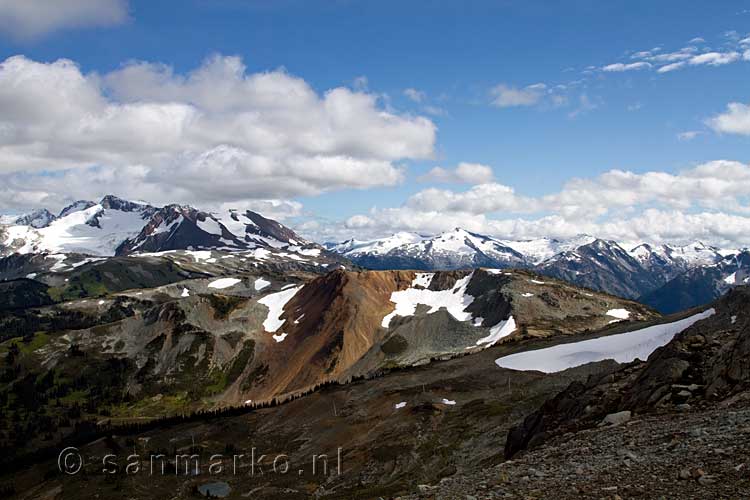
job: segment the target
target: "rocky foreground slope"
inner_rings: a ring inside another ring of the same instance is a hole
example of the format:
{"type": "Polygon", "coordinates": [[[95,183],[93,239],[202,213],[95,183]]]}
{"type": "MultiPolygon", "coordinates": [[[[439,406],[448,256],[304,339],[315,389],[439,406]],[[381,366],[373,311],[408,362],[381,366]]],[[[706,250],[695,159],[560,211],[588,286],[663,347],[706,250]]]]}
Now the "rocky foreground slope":
{"type": "Polygon", "coordinates": [[[715,313],[679,334],[645,361],[637,361],[621,367],[610,365],[586,379],[574,382],[509,431],[505,446],[506,462],[468,475],[445,478],[437,488],[426,488],[432,493],[415,497],[454,498],[467,495],[476,498],[504,498],[510,496],[545,498],[554,490],[556,498],[746,498],[750,493],[750,375],[750,314],[750,289],[739,286],[711,306],[715,313]]]}
{"type": "MultiPolygon", "coordinates": [[[[588,364],[553,373],[510,370],[498,366],[497,360],[522,352],[624,333],[647,324],[612,323],[607,329],[573,336],[528,337],[514,342],[499,343],[471,355],[391,371],[376,377],[328,387],[277,406],[250,409],[239,415],[208,418],[143,430],[130,428],[79,447],[85,460],[85,476],[66,476],[57,472],[53,457],[3,480],[22,498],[79,498],[93,493],[108,498],[197,498],[204,490],[225,498],[257,497],[274,499],[333,498],[594,498],[637,497],[697,498],[746,496],[742,464],[746,462],[748,412],[741,401],[729,400],[726,410],[689,400],[690,408],[632,415],[630,424],[550,437],[546,444],[506,461],[502,449],[510,429],[561,391],[617,373],[618,365],[611,361],[588,364]],[[240,473],[232,473],[229,458],[222,473],[209,473],[211,455],[251,454],[252,447],[264,455],[262,473],[251,474],[250,459],[240,459],[240,473]],[[149,477],[146,484],[140,474],[125,475],[126,456],[134,448],[141,470],[148,470],[148,457],[157,451],[168,455],[167,473],[149,477]],[[197,454],[198,472],[175,474],[175,454],[197,454]],[[122,455],[116,475],[102,474],[100,464],[106,454],[122,455]],[[312,473],[311,456],[327,453],[329,471],[312,473]],[[272,472],[272,461],[281,454],[288,460],[292,472],[281,474],[272,472]]],[[[715,316],[702,321],[708,322],[722,317],[728,312],[717,305],[715,316]]]]}

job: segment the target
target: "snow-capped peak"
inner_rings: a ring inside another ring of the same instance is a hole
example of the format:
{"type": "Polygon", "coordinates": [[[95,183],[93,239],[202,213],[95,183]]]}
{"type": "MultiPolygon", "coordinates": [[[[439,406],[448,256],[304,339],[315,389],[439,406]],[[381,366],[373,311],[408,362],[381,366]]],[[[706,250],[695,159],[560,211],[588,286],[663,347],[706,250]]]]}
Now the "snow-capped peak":
{"type": "Polygon", "coordinates": [[[57,217],[45,209],[38,209],[17,218],[13,223],[17,225],[21,225],[30,226],[34,228],[42,228],[48,226],[57,217]]]}
{"type": "Polygon", "coordinates": [[[35,216],[16,219],[2,218],[0,229],[0,254],[17,253],[78,253],[101,256],[139,252],[156,252],[165,250],[202,249],[247,250],[257,248],[286,249],[300,255],[312,255],[320,252],[320,248],[298,236],[290,229],[255,212],[230,210],[218,213],[204,212],[188,206],[169,205],[159,209],[144,202],[133,202],[108,194],[98,203],[78,201],[66,207],[58,218],[46,211],[34,212],[35,216]]]}
{"type": "Polygon", "coordinates": [[[692,268],[697,266],[714,264],[722,259],[722,253],[716,248],[698,241],[691,244],[680,246],[661,244],[663,245],[651,245],[647,243],[640,244],[631,248],[628,253],[642,263],[652,263],[656,261],[663,263],[679,264],[683,268],[692,268]]]}
{"type": "Polygon", "coordinates": [[[593,236],[582,234],[569,239],[540,238],[536,239],[516,241],[512,240],[501,240],[501,243],[513,249],[526,256],[530,263],[534,264],[538,264],[550,258],[563,252],[574,250],[579,247],[593,242],[596,240],[593,236]]]}

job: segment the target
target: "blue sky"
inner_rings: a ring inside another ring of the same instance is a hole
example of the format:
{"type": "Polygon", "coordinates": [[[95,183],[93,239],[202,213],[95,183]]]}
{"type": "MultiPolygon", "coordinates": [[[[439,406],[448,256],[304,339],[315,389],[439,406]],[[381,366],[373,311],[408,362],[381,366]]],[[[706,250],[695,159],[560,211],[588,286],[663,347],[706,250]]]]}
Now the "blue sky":
{"type": "MultiPolygon", "coordinates": [[[[534,220],[576,210],[565,204],[546,203],[528,212],[516,204],[486,211],[430,205],[415,216],[410,198],[431,187],[457,196],[472,189],[472,182],[432,182],[434,177],[423,178],[434,166],[450,170],[463,162],[490,166],[494,175],[491,183],[513,188],[515,194],[538,204],[543,197],[561,194],[572,177],[598,183],[599,176],[614,169],[640,174],[659,172],[676,175],[719,159],[747,164],[748,133],[742,127],[743,116],[733,116],[729,126],[711,125],[710,120],[728,112],[729,103],[750,103],[744,40],[750,31],[750,12],[746,2],[448,1],[395,2],[282,0],[278,1],[202,0],[168,1],[106,0],[128,14],[119,18],[85,17],[88,0],[69,0],[84,12],[78,21],[51,20],[48,28],[25,34],[0,12],[0,59],[21,55],[33,63],[50,64],[61,58],[72,60],[91,82],[137,61],[165,64],[178,81],[216,54],[241,57],[247,75],[280,69],[303,81],[321,97],[338,86],[375,97],[377,109],[405,119],[421,117],[435,125],[431,154],[390,154],[385,160],[403,173],[399,181],[352,186],[272,193],[267,197],[296,203],[289,220],[315,237],[374,236],[401,229],[431,231],[444,229],[438,221],[470,220],[472,229],[532,237],[544,230],[559,235],[591,229],[615,233],[619,230],[605,227],[607,220],[633,217],[648,210],[743,217],[746,193],[731,192],[737,202],[731,207],[689,199],[676,202],[671,197],[640,197],[637,202],[599,208],[598,219],[580,216],[581,208],[551,231],[549,224],[522,229],[487,221],[534,220]],[[674,54],[688,46],[690,56],[713,53],[733,59],[694,64],[686,56],[674,71],[657,72],[669,62],[656,59],[659,54],[674,54]],[[604,69],[617,63],[644,67],[618,71],[604,69]],[[335,232],[325,235],[322,226],[337,225],[335,232]],[[424,221],[424,228],[414,227],[404,220],[424,221]],[[505,102],[498,96],[511,91],[505,102]],[[442,209],[453,217],[439,217],[442,209]]],[[[33,182],[29,172],[61,168],[96,168],[109,166],[101,157],[77,165],[72,155],[63,155],[55,166],[55,157],[30,158],[7,172],[9,185],[33,182]]],[[[694,234],[674,234],[674,240],[701,236],[725,243],[738,241],[718,229],[702,228],[694,234]]],[[[104,84],[101,95],[116,102],[128,100],[104,84]]],[[[78,194],[57,192],[43,199],[53,203],[78,194]]],[[[134,94],[129,80],[127,94],[140,102],[153,94],[134,94]]],[[[634,237],[634,231],[623,230],[622,238],[634,237]]],[[[254,191],[248,201],[264,197],[254,191]]],[[[357,156],[347,149],[336,153],[357,156]]]]}

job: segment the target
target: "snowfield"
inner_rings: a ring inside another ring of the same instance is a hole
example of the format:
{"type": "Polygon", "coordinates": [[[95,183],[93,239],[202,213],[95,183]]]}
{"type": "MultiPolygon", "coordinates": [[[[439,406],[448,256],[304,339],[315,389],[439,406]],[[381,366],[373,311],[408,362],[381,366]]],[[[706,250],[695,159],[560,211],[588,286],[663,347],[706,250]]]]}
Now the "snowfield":
{"type": "Polygon", "coordinates": [[[145,223],[142,215],[139,211],[127,212],[116,210],[106,210],[100,205],[95,205],[87,209],[75,212],[52,222],[46,227],[38,229],[28,226],[11,226],[7,228],[8,239],[4,244],[9,245],[16,239],[25,240],[25,245],[15,251],[19,253],[47,252],[70,253],[75,252],[101,256],[110,256],[115,254],[115,250],[124,240],[137,236],[145,223]]]}
{"type": "Polygon", "coordinates": [[[498,358],[495,362],[499,367],[523,371],[540,371],[546,373],[553,373],[592,362],[612,359],[620,363],[626,363],[638,359],[645,360],[658,348],[666,344],[677,334],[685,330],[697,322],[713,315],[716,311],[712,308],[700,313],[672,323],[656,325],[631,332],[577,342],[557,345],[552,347],[522,352],[498,358]]]}
{"type": "MultiPolygon", "coordinates": [[[[295,287],[286,289],[279,292],[270,294],[258,300],[258,303],[265,305],[269,310],[267,317],[263,322],[263,326],[266,331],[270,333],[275,333],[284,323],[282,317],[284,307],[303,286],[303,284],[295,287]]],[[[283,333],[273,338],[278,342],[282,341],[287,334],[283,333]]]]}
{"type": "MultiPolygon", "coordinates": [[[[457,320],[464,321],[471,319],[471,313],[465,312],[466,307],[472,303],[474,298],[466,293],[466,288],[473,274],[472,273],[457,281],[452,289],[436,291],[424,289],[409,288],[405,290],[393,292],[390,299],[395,305],[394,311],[385,316],[382,321],[382,326],[388,328],[392,318],[396,316],[413,316],[419,303],[431,307],[427,314],[435,313],[443,307],[457,320]]],[[[432,278],[431,273],[419,273],[413,281],[412,286],[418,285],[429,284],[432,278]]]]}
{"type": "Polygon", "coordinates": [[[242,280],[235,278],[222,278],[212,282],[208,284],[208,288],[220,289],[224,289],[233,286],[242,280]]]}

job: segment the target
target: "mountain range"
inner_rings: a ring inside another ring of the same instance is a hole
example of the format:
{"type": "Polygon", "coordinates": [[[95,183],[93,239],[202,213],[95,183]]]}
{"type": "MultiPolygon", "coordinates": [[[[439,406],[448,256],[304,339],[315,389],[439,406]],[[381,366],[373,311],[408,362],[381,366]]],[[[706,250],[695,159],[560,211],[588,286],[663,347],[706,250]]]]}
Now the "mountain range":
{"type": "Polygon", "coordinates": [[[0,218],[0,279],[34,276],[65,269],[108,257],[158,256],[171,261],[187,257],[204,265],[220,263],[231,267],[272,263],[322,272],[334,265],[380,270],[417,270],[424,271],[487,268],[521,268],[629,299],[635,299],[668,313],[705,303],[719,296],[735,285],[745,283],[750,271],[750,255],[744,250],[725,250],[698,242],[687,245],[653,245],[646,243],[625,243],[583,235],[567,239],[508,240],[459,229],[429,236],[411,232],[399,232],[390,237],[366,241],[350,240],[320,245],[296,234],[292,229],[252,211],[227,210],[212,212],[177,204],[156,207],[144,202],[134,202],[107,195],[98,202],[83,200],[71,204],[56,214],[42,208],[22,216],[0,218]]]}
{"type": "Polygon", "coordinates": [[[738,270],[741,284],[747,270],[744,250],[724,250],[698,242],[684,246],[672,245],[629,244],[582,235],[565,240],[547,238],[519,241],[501,239],[457,229],[434,236],[426,236],[415,233],[399,233],[387,238],[365,241],[350,240],[340,243],[326,243],[326,247],[363,267],[374,269],[457,269],[479,266],[502,268],[525,268],[587,287],[632,299],[638,299],[665,312],[670,312],[708,302],[725,291],[732,284],[724,280],[738,270]],[[694,293],[697,283],[704,292],[694,293]],[[680,300],[673,300],[674,294],[680,295],[680,300]]]}

